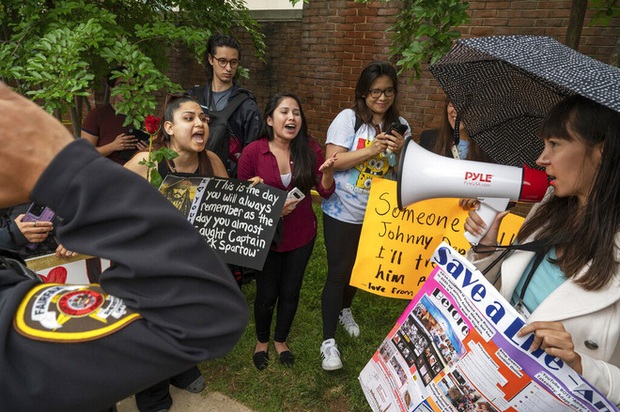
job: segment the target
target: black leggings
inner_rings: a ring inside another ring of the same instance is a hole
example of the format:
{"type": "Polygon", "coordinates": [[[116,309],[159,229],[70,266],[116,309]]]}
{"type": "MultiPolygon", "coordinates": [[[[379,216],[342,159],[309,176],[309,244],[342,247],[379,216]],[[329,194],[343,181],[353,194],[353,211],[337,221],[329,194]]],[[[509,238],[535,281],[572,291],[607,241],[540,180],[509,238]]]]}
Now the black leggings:
{"type": "Polygon", "coordinates": [[[357,288],[349,285],[352,270],[355,262],[362,225],[346,223],[333,218],[323,213],[323,229],[327,256],[328,272],[322,295],[323,340],[334,338],[340,312],[344,308],[350,308],[357,288]]]}
{"type": "Polygon", "coordinates": [[[267,257],[262,271],[256,274],[256,296],[254,304],[254,312],[257,340],[262,343],[269,342],[272,321],[274,309],[277,303],[277,320],[275,329],[274,340],[278,342],[285,342],[287,338],[297,310],[304,273],[313,249],[315,238],[309,243],[296,249],[285,252],[270,251],[267,257]]]}

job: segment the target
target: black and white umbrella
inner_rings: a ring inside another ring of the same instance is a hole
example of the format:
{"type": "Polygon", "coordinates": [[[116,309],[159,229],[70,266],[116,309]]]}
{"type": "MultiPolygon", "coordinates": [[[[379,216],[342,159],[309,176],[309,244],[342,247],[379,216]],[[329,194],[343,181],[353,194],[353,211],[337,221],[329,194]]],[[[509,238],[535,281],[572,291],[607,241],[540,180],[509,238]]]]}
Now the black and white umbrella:
{"type": "Polygon", "coordinates": [[[459,40],[449,52],[429,68],[450,99],[472,138],[497,163],[521,167],[524,163],[535,168],[535,161],[544,146],[538,136],[543,119],[551,108],[566,96],[577,94],[581,95],[620,112],[620,69],[586,56],[548,37],[515,35],[474,38],[459,40]]]}

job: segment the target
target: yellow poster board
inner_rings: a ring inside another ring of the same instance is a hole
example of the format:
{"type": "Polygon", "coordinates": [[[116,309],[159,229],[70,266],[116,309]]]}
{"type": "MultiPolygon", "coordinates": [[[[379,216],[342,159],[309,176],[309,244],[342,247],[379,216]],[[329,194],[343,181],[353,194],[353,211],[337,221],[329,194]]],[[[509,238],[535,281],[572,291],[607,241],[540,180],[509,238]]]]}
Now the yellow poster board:
{"type": "MultiPolygon", "coordinates": [[[[390,180],[375,178],[372,182],[369,198],[361,233],[356,260],[351,277],[350,284],[362,290],[383,296],[395,298],[410,299],[415,295],[434,266],[430,261],[433,252],[443,240],[460,253],[464,255],[470,246],[464,235],[464,223],[469,213],[459,207],[457,198],[432,199],[415,203],[402,210],[398,209],[396,182],[390,180]]],[[[507,245],[512,243],[524,219],[511,213],[503,219],[499,237],[500,244],[507,245]]]]}

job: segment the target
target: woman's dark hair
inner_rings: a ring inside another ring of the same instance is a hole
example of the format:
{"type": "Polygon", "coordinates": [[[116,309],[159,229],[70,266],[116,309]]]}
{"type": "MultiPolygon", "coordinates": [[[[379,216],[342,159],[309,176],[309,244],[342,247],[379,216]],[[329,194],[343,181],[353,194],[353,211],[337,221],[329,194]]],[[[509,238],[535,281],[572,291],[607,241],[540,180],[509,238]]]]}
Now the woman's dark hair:
{"type": "MultiPolygon", "coordinates": [[[[214,33],[208,38],[206,47],[205,56],[205,67],[208,77],[212,78],[213,74],[213,70],[211,66],[208,61],[208,56],[210,55],[214,57],[216,53],[216,49],[219,47],[226,47],[238,50],[237,51],[238,53],[239,62],[241,59],[241,44],[232,36],[220,33],[214,33]]],[[[238,71],[235,77],[237,77],[238,71]]]]}
{"type": "Polygon", "coordinates": [[[586,265],[590,264],[585,274],[574,281],[587,290],[598,290],[606,286],[617,270],[618,263],[615,259],[617,252],[616,238],[620,227],[620,166],[620,113],[586,98],[576,95],[564,99],[551,110],[543,125],[541,135],[544,140],[551,137],[570,141],[579,139],[586,144],[586,153],[601,149],[601,159],[585,207],[580,207],[576,196],[561,197],[554,196],[547,202],[540,206],[535,215],[524,224],[517,237],[521,241],[536,232],[535,239],[544,239],[563,251],[556,262],[568,278],[575,277],[586,265]]]}
{"type": "Polygon", "coordinates": [[[307,122],[299,98],[294,94],[286,92],[281,92],[272,96],[267,103],[264,112],[260,136],[266,136],[270,142],[274,139],[273,128],[267,124],[267,118],[271,116],[272,120],[274,112],[284,98],[291,98],[295,100],[299,107],[302,122],[300,130],[296,137],[291,142],[290,149],[292,164],[292,181],[303,193],[308,194],[315,183],[316,178],[315,169],[316,155],[309,146],[308,142],[311,138],[308,134],[307,122]]]}
{"type": "MultiPolygon", "coordinates": [[[[433,144],[430,149],[434,153],[449,157],[453,157],[452,152],[452,147],[454,144],[454,129],[450,123],[447,112],[448,104],[451,102],[447,98],[445,102],[441,126],[437,130],[437,134],[433,144]]],[[[469,160],[480,161],[489,163],[493,163],[493,160],[478,146],[474,140],[469,139],[469,147],[466,159],[469,160]]]]}
{"type": "MultiPolygon", "coordinates": [[[[170,141],[170,137],[164,129],[164,125],[165,121],[174,122],[174,114],[179,110],[180,105],[188,101],[198,103],[196,99],[188,94],[184,93],[180,94],[169,94],[167,97],[160,116],[160,126],[156,137],[153,142],[154,149],[164,146],[168,147],[170,141]]],[[[198,174],[204,176],[213,176],[213,167],[207,153],[206,149],[197,153],[199,162],[198,174]]]]}
{"type": "MultiPolygon", "coordinates": [[[[392,81],[395,91],[394,100],[398,95],[398,82],[396,69],[387,61],[376,61],[367,65],[362,71],[358,79],[355,90],[355,102],[353,109],[357,116],[365,123],[374,127],[373,118],[373,113],[366,103],[366,98],[374,81],[381,76],[388,76],[392,81]]],[[[394,102],[385,113],[381,130],[386,131],[387,127],[394,122],[399,121],[399,113],[394,102]]]]}

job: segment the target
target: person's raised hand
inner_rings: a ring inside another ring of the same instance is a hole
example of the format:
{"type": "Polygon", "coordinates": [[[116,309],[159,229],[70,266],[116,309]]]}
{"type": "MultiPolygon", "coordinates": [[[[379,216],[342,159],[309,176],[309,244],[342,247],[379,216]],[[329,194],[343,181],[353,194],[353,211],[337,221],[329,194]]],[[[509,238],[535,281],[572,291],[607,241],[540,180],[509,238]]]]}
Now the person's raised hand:
{"type": "Polygon", "coordinates": [[[31,192],[42,173],[56,155],[67,145],[73,141],[73,137],[65,126],[33,102],[14,92],[4,83],[0,82],[0,142],[0,199],[0,207],[14,205],[28,202],[31,192]]]}
{"type": "Polygon", "coordinates": [[[319,170],[323,173],[333,174],[334,170],[334,165],[337,158],[337,153],[334,153],[332,156],[325,160],[323,164],[319,166],[319,170]]]}

